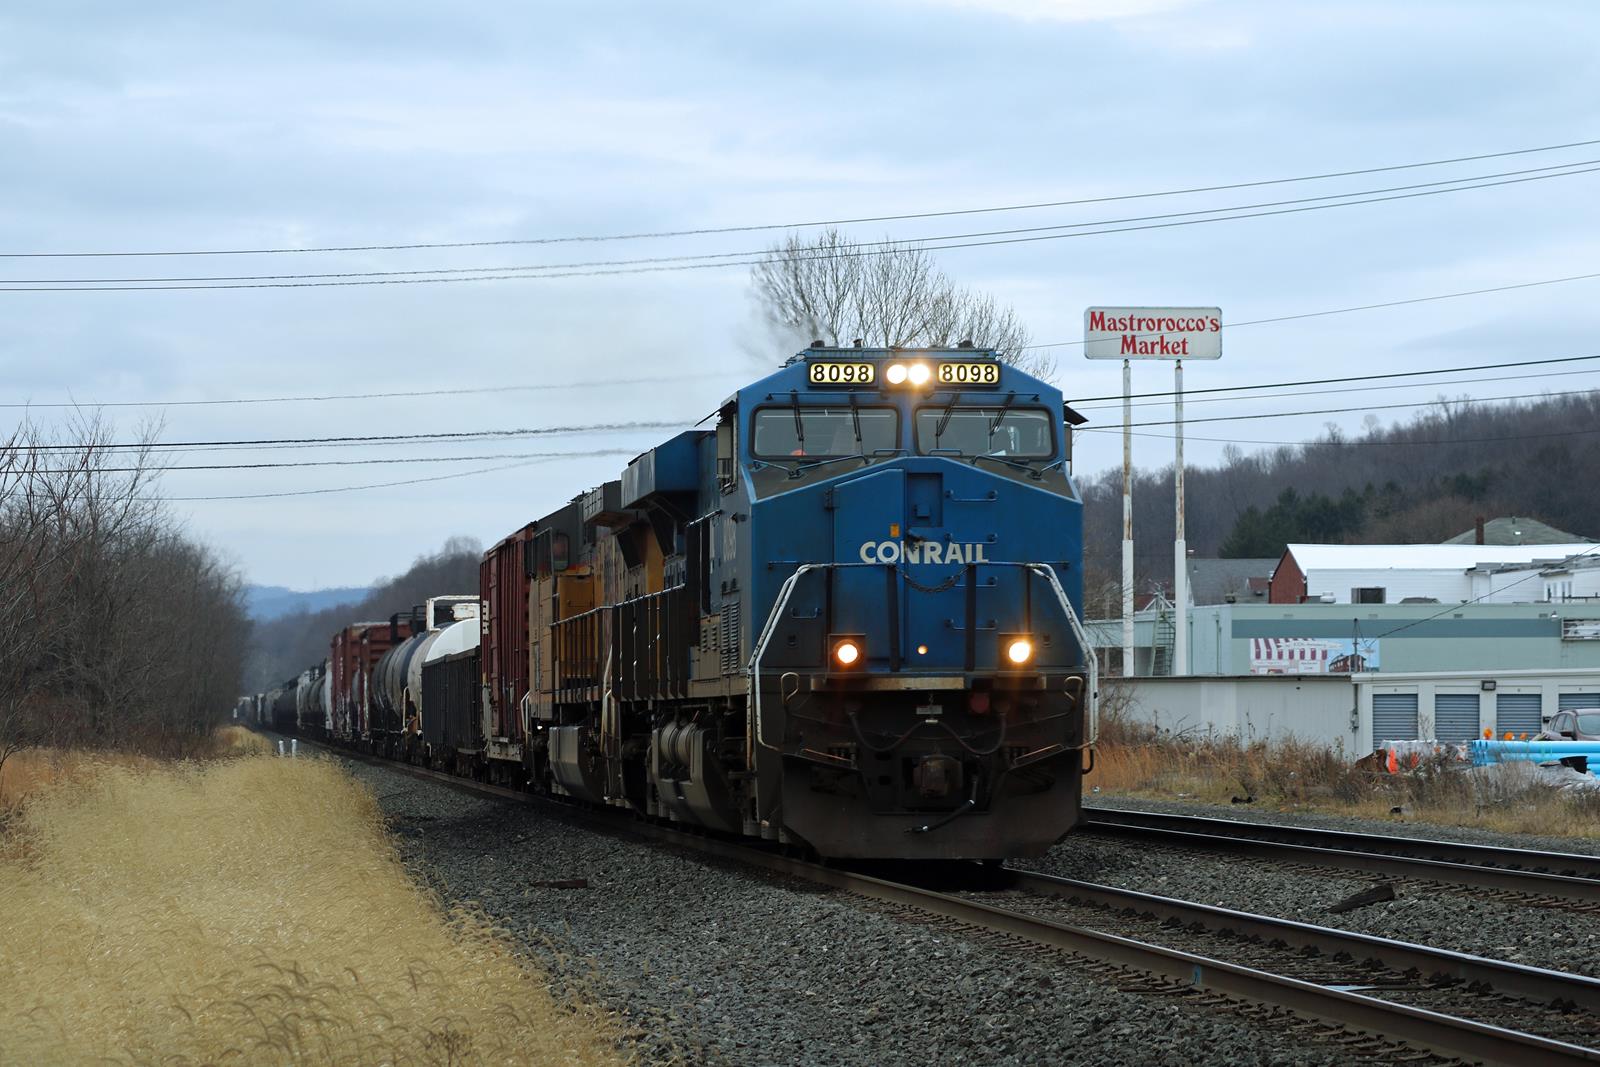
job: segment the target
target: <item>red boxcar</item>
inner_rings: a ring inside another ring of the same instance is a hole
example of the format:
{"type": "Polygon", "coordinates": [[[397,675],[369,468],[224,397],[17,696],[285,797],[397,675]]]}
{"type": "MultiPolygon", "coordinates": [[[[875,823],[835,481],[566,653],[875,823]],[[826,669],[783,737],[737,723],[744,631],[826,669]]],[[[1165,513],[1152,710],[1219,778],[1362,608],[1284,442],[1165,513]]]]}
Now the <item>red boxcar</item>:
{"type": "Polygon", "coordinates": [[[522,741],[521,701],[529,690],[529,580],[528,557],[536,526],[530,523],[487,550],[480,567],[480,595],[484,604],[481,613],[482,638],[480,647],[484,692],[484,713],[490,740],[518,746],[522,741]]]}
{"type": "MultiPolygon", "coordinates": [[[[395,630],[388,621],[351,624],[335,632],[330,645],[330,700],[334,735],[358,739],[367,736],[370,730],[369,711],[370,675],[378,660],[394,644],[395,630]]],[[[397,626],[399,639],[403,640],[410,635],[409,622],[403,621],[397,626]]]]}

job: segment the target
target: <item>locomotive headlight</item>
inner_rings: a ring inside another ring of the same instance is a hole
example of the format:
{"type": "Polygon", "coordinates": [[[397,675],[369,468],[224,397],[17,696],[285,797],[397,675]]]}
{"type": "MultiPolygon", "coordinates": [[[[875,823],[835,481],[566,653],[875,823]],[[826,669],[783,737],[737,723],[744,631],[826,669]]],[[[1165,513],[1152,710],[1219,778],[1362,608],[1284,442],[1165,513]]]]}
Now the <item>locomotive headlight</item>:
{"type": "Polygon", "coordinates": [[[855,669],[864,662],[864,642],[859,635],[834,635],[830,641],[831,657],[834,666],[840,669],[855,669]]]}
{"type": "Polygon", "coordinates": [[[898,385],[903,383],[907,380],[908,374],[907,367],[903,364],[896,363],[889,366],[885,372],[885,376],[888,382],[893,385],[898,385]]]}
{"type": "Polygon", "coordinates": [[[931,376],[931,371],[928,365],[920,363],[911,366],[907,372],[910,383],[919,386],[928,382],[931,376]]]}
{"type": "Polygon", "coordinates": [[[1034,654],[1034,645],[1032,639],[1024,635],[1012,635],[1003,640],[1003,654],[1006,666],[1015,667],[1022,666],[1030,662],[1034,654]]]}

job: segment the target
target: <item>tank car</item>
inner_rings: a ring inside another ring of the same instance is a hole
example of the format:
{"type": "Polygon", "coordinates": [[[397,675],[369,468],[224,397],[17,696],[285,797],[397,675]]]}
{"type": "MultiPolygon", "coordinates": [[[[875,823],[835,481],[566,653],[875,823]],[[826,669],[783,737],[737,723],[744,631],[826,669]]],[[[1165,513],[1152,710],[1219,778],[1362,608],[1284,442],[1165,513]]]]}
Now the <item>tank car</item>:
{"type": "Polygon", "coordinates": [[[480,601],[475,593],[431,597],[412,611],[406,624],[412,636],[399,640],[402,616],[396,614],[390,621],[392,646],[379,658],[372,671],[371,700],[373,711],[371,733],[388,755],[415,759],[418,755],[422,698],[421,670],[430,648],[446,627],[464,619],[477,619],[480,601]]]}
{"type": "Polygon", "coordinates": [[[495,547],[485,559],[482,724],[489,765],[519,760],[524,778],[552,792],[721,831],[797,843],[827,858],[992,859],[1041,853],[1078,822],[1081,776],[1095,738],[1095,665],[1081,622],[1081,499],[1071,477],[1068,410],[1056,388],[976,348],[914,351],[813,347],[721,404],[715,429],[686,432],[637,457],[617,479],[580,496],[495,547]]]}
{"type": "Polygon", "coordinates": [[[274,730],[285,733],[294,733],[296,729],[297,710],[296,699],[299,680],[297,676],[271,691],[271,699],[268,715],[268,724],[274,730]]]}
{"type": "Polygon", "coordinates": [[[325,687],[328,663],[324,661],[309,668],[300,675],[296,688],[296,732],[307,737],[326,736],[330,725],[326,720],[326,712],[322,697],[325,687]]]}

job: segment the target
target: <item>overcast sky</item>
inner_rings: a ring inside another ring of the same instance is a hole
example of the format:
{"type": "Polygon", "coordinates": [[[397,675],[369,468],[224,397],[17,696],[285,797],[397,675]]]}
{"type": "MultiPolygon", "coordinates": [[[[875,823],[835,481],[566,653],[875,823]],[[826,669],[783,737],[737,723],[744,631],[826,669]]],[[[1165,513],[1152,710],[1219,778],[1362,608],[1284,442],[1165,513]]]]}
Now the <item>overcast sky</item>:
{"type": "MultiPolygon", "coordinates": [[[[796,222],[1120,195],[1372,167],[1600,138],[1600,8],[1591,3],[1190,3],[1179,0],[855,0],[849,3],[349,4],[10,4],[0,16],[0,252],[272,248],[521,239],[796,222]]],[[[406,399],[113,410],[121,428],[158,416],[170,441],[485,430],[602,422],[697,420],[740,384],[792,354],[762,329],[741,266],[713,270],[412,285],[156,292],[0,292],[4,403],[172,401],[544,384],[584,387],[406,399]]],[[[1595,221],[1600,174],[1580,175],[1319,212],[937,252],[951,276],[1015,306],[1037,343],[1079,341],[1088,304],[1219,305],[1233,322],[1600,271],[1595,221]]],[[[259,500],[179,502],[191,530],[238,563],[250,580],[304,588],[370,582],[459,532],[490,542],[616,472],[666,430],[458,444],[192,454],[179,462],[478,456],[547,451],[617,451],[412,486],[259,500]]],[[[1189,366],[1190,388],[1597,353],[1597,280],[1230,331],[1221,363],[1189,366]]],[[[757,232],[607,243],[320,254],[97,259],[0,259],[4,278],[186,277],[508,266],[759,249],[781,234],[757,232]]],[[[912,239],[1259,203],[1600,159],[1598,146],[1443,167],[1160,199],[855,226],[856,237],[912,239]]],[[[513,462],[508,460],[166,474],[172,497],[284,492],[402,480],[513,462]]],[[[1189,417],[1592,387],[1600,371],[1562,378],[1190,405],[1189,417]]],[[[1359,413],[1192,426],[1191,463],[1215,462],[1225,441],[1292,441],[1363,421],[1359,413]]],[[[1072,398],[1117,393],[1120,368],[1060,347],[1058,381],[1072,398]]],[[[1118,435],[1087,434],[1077,454],[1080,475],[1120,462],[1118,435]]],[[[1136,463],[1170,464],[1169,438],[1139,438],[1136,463]]],[[[1137,388],[1169,389],[1169,367],[1141,365],[1137,388]]],[[[1115,426],[1116,410],[1094,410],[1094,425],[1115,426]]]]}

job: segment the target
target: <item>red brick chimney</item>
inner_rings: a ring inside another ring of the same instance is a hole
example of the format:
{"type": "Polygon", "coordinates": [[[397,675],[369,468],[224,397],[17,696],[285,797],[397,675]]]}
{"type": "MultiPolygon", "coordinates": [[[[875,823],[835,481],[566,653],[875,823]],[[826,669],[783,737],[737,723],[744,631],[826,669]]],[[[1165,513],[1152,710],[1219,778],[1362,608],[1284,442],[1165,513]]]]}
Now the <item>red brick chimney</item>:
{"type": "Polygon", "coordinates": [[[1485,517],[1480,515],[1476,518],[1475,525],[1475,544],[1480,545],[1485,545],[1485,517]]]}

